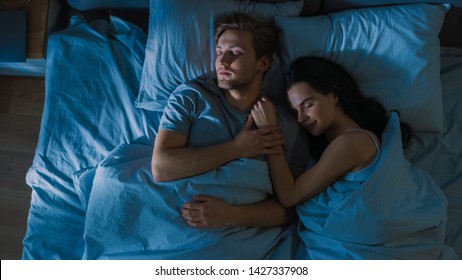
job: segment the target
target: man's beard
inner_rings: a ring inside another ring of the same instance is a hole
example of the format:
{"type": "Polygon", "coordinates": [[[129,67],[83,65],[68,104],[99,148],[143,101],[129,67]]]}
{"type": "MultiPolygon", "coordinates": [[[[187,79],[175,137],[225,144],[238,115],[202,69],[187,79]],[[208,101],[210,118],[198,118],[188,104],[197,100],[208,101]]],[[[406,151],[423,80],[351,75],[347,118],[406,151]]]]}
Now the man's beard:
{"type": "Polygon", "coordinates": [[[230,80],[224,79],[218,79],[217,83],[219,88],[227,90],[238,90],[248,88],[249,86],[253,81],[254,77],[251,78],[246,81],[242,82],[235,79],[230,80]]]}

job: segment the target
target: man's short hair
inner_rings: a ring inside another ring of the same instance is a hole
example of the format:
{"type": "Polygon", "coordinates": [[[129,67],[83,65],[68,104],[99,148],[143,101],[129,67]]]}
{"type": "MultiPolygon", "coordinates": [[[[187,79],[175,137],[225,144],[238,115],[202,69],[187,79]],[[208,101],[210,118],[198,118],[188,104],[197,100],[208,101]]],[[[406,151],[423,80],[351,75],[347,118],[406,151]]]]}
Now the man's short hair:
{"type": "Polygon", "coordinates": [[[271,58],[278,48],[278,37],[279,29],[270,21],[260,17],[243,13],[234,13],[229,16],[217,24],[215,31],[215,45],[223,33],[228,30],[248,31],[251,32],[253,39],[253,44],[257,59],[259,59],[266,55],[267,55],[271,58]]]}

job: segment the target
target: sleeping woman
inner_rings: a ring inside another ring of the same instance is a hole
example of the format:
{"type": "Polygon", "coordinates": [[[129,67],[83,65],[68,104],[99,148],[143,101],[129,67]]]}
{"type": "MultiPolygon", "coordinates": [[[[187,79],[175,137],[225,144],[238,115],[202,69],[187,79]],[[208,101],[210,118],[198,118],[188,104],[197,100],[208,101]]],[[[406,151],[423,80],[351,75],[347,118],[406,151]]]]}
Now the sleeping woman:
{"type": "MultiPolygon", "coordinates": [[[[293,177],[282,155],[266,155],[273,185],[279,199],[285,207],[295,206],[300,220],[298,232],[302,242],[297,257],[303,259],[428,259],[451,258],[452,250],[444,245],[444,236],[446,224],[446,198],[430,175],[410,164],[404,157],[402,148],[410,145],[412,131],[409,126],[400,122],[396,111],[389,114],[381,104],[374,99],[363,97],[353,77],[339,65],[326,59],[315,57],[301,57],[292,64],[289,72],[287,97],[291,108],[296,112],[298,122],[310,133],[310,147],[316,162],[308,168],[297,178],[293,177]]],[[[257,127],[277,124],[276,112],[271,101],[264,97],[255,104],[251,113],[257,127]]],[[[208,208],[211,213],[202,216],[209,217],[218,212],[208,208]]]]}
{"type": "MultiPolygon", "coordinates": [[[[288,87],[287,96],[291,107],[296,113],[298,122],[309,132],[312,156],[318,162],[308,169],[295,181],[288,171],[286,162],[276,155],[267,157],[273,183],[281,203],[287,207],[296,205],[309,199],[323,191],[333,183],[343,178],[347,173],[356,174],[355,178],[361,177],[363,182],[367,179],[379,160],[381,152],[381,136],[388,121],[388,114],[384,107],[375,99],[363,97],[353,78],[339,65],[325,59],[316,57],[303,57],[293,62],[288,78],[288,87]]],[[[273,104],[267,98],[262,98],[253,108],[252,115],[258,127],[277,124],[276,115],[273,104]]],[[[402,123],[401,130],[403,137],[403,146],[407,147],[410,143],[412,132],[409,126],[402,123]]]]}

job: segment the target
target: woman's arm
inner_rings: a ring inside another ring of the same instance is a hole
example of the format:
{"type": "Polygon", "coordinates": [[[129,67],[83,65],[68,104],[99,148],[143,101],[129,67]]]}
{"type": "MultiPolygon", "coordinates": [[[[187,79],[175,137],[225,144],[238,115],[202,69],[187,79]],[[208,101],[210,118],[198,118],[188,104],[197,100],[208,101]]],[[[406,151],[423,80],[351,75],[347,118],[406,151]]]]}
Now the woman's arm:
{"type": "MultiPolygon", "coordinates": [[[[323,153],[319,161],[311,168],[305,171],[295,180],[283,155],[266,155],[271,177],[275,191],[281,203],[286,207],[290,207],[302,202],[318,194],[347,173],[360,165],[371,161],[371,154],[375,154],[375,148],[367,135],[360,132],[342,134],[330,143],[323,153]],[[365,148],[369,146],[371,149],[365,148]]],[[[251,112],[257,126],[262,127],[269,125],[274,125],[277,120],[275,116],[276,112],[273,104],[269,100],[264,98],[257,103],[251,112]]]]}
{"type": "Polygon", "coordinates": [[[189,225],[200,228],[213,227],[233,226],[238,225],[256,227],[272,227],[287,224],[295,220],[296,216],[295,212],[293,208],[285,208],[275,199],[268,199],[258,203],[243,205],[230,205],[217,198],[203,195],[198,195],[194,197],[195,202],[185,203],[181,211],[183,217],[189,225]]]}
{"type": "MultiPolygon", "coordinates": [[[[282,153],[282,155],[266,156],[273,185],[273,186],[280,201],[284,206],[291,206],[295,205],[293,202],[293,190],[295,183],[294,177],[286,161],[285,157],[282,153]]],[[[258,127],[263,127],[275,125],[277,124],[277,115],[275,107],[269,99],[264,97],[257,102],[251,112],[255,122],[258,127]]]]}

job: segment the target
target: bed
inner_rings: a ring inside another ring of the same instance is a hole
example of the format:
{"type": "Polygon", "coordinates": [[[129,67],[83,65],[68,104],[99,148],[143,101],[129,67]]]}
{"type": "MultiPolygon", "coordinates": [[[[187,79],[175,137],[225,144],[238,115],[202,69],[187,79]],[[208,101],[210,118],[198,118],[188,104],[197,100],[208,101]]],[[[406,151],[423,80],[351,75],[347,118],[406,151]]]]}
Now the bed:
{"type": "MultiPolygon", "coordinates": [[[[447,207],[443,213],[444,239],[437,258],[462,258],[462,210],[462,79],[462,45],[444,43],[440,41],[443,31],[458,24],[453,22],[448,28],[448,15],[462,7],[461,1],[433,1],[429,4],[416,1],[377,1],[213,1],[159,0],[117,1],[88,1],[68,0],[72,13],[67,27],[50,35],[48,39],[46,75],[46,97],[39,138],[33,163],[26,176],[27,184],[33,189],[24,242],[23,259],[294,259],[300,242],[297,233],[297,223],[268,229],[241,227],[197,230],[190,227],[179,216],[180,205],[197,193],[205,193],[224,198],[228,203],[242,204],[256,202],[272,194],[268,177],[266,165],[244,159],[198,177],[160,184],[154,181],[150,172],[152,149],[162,111],[171,92],[181,83],[213,70],[212,20],[233,11],[256,13],[272,18],[281,28],[281,50],[265,80],[263,87],[268,96],[277,102],[285,103],[283,76],[290,61],[301,55],[315,55],[330,58],[342,64],[355,75],[364,94],[380,98],[389,109],[398,109],[402,118],[416,129],[416,138],[405,154],[406,159],[429,174],[436,182],[445,196],[447,207]],[[253,172],[241,173],[250,166],[253,172]]],[[[425,255],[407,255],[403,252],[402,258],[429,258],[425,255]]],[[[412,242],[418,247],[427,241],[416,239],[412,242]]],[[[410,221],[426,219],[417,213],[410,221]]]]}

